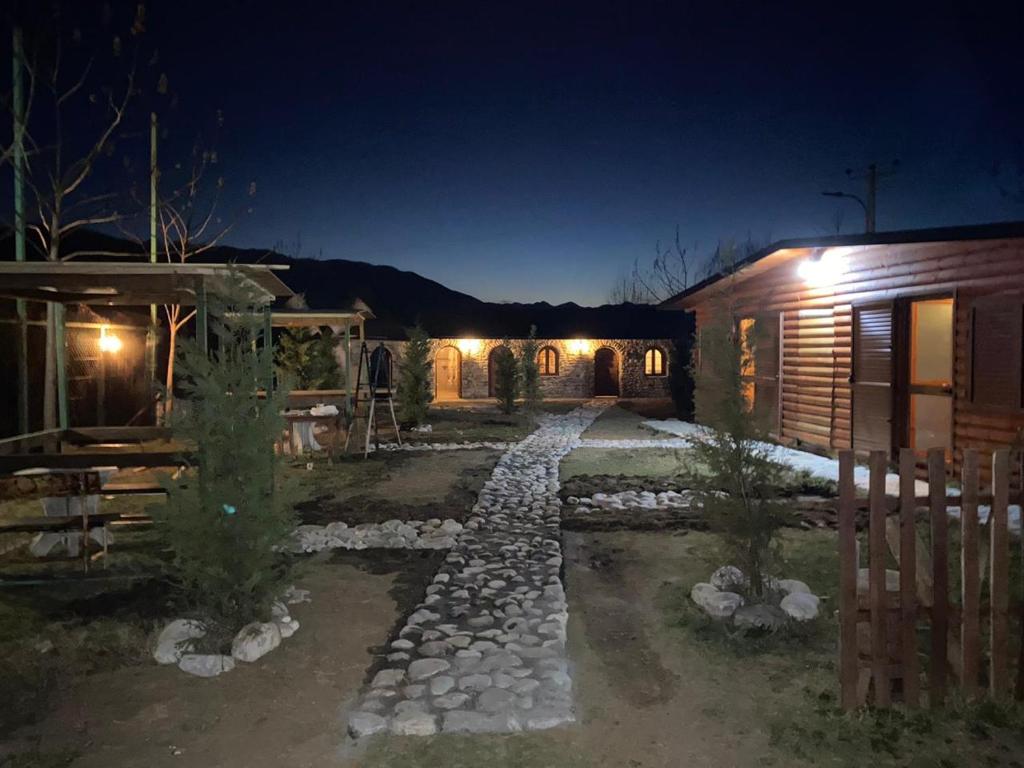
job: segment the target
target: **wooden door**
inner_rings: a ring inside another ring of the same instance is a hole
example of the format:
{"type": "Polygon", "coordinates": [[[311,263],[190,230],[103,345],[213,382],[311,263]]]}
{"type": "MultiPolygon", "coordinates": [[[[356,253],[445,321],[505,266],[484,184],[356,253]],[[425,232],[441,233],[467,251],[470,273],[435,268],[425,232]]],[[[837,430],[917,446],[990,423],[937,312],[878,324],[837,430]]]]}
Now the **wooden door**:
{"type": "Polygon", "coordinates": [[[893,307],[891,303],[854,307],[853,316],[852,414],[853,432],[853,448],[858,451],[883,450],[890,454],[892,447],[893,383],[893,307]]]}
{"type": "Polygon", "coordinates": [[[950,459],[953,445],[954,300],[950,297],[933,299],[916,300],[910,303],[909,355],[907,370],[907,445],[919,452],[923,452],[930,448],[943,448],[950,459]]]}
{"type": "Polygon", "coordinates": [[[513,356],[512,350],[502,344],[493,348],[488,356],[488,396],[494,398],[496,393],[497,369],[502,356],[508,357],[513,356]]]}
{"type": "Polygon", "coordinates": [[[618,358],[616,353],[612,348],[603,347],[596,351],[594,359],[594,396],[619,396],[619,381],[618,358]]]}
{"type": "Polygon", "coordinates": [[[461,355],[458,349],[452,346],[448,346],[439,350],[435,359],[435,384],[437,400],[448,400],[459,399],[461,395],[461,355]]]}

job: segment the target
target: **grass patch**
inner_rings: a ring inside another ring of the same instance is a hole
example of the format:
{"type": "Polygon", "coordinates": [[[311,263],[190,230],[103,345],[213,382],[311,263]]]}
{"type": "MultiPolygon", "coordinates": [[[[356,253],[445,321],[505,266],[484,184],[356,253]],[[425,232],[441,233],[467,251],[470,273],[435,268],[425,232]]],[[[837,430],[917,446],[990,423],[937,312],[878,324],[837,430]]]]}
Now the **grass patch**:
{"type": "Polygon", "coordinates": [[[441,735],[427,738],[405,739],[381,738],[373,742],[361,764],[367,768],[382,768],[401,765],[405,768],[434,768],[442,765],[448,768],[478,768],[485,765],[491,768],[582,768],[591,764],[578,750],[574,749],[557,734],[533,733],[506,735],[441,735]]]}

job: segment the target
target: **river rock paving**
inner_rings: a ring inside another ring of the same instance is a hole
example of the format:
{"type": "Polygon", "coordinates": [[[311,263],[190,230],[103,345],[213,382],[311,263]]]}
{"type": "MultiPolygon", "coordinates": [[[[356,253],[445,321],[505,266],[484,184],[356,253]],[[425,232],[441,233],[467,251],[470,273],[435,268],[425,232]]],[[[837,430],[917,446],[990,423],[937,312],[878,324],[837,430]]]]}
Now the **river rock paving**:
{"type": "Polygon", "coordinates": [[[439,732],[505,732],[551,728],[575,720],[570,670],[566,654],[567,602],[561,578],[562,562],[558,466],[562,457],[580,444],[580,435],[604,409],[604,404],[587,404],[567,414],[545,416],[537,430],[504,453],[482,489],[463,530],[454,534],[455,543],[423,597],[389,648],[387,668],[378,671],[349,720],[349,731],[355,738],[386,730],[399,735],[428,735],[439,732]]]}

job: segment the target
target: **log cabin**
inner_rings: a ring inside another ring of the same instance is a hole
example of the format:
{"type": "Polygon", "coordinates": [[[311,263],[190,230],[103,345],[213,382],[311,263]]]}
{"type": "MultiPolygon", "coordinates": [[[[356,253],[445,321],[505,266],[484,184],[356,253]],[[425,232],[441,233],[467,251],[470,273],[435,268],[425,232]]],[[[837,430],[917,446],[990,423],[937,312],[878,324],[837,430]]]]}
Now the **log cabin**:
{"type": "Polygon", "coordinates": [[[1018,443],[1024,426],[1024,221],[984,225],[791,240],[775,243],[665,301],[661,307],[695,313],[698,356],[701,330],[718,315],[730,313],[739,332],[756,323],[758,333],[751,365],[743,373],[749,381],[750,403],[766,420],[779,442],[828,452],[851,448],[857,451],[884,450],[893,458],[899,447],[946,449],[951,471],[957,470],[964,448],[983,450],[1018,443]]]}

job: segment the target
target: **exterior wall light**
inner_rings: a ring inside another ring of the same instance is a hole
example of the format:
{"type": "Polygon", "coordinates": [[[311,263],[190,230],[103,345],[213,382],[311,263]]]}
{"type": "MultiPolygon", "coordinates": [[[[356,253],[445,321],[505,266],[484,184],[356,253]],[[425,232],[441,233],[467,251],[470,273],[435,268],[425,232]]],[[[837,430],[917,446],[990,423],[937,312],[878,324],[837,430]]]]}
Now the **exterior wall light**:
{"type": "Polygon", "coordinates": [[[479,339],[461,339],[457,341],[457,348],[465,355],[474,355],[480,352],[484,343],[479,339]]]}
{"type": "Polygon", "coordinates": [[[108,326],[101,326],[101,331],[99,341],[99,348],[101,352],[113,354],[119,352],[122,348],[123,344],[120,338],[116,335],[108,330],[108,326]]]}
{"type": "Polygon", "coordinates": [[[800,263],[797,270],[799,277],[812,287],[828,287],[834,285],[846,271],[845,257],[835,249],[826,249],[824,252],[806,259],[800,263]]]}
{"type": "Polygon", "coordinates": [[[568,349],[571,353],[579,355],[587,354],[590,350],[590,344],[589,340],[581,339],[568,340],[567,345],[568,349]]]}

